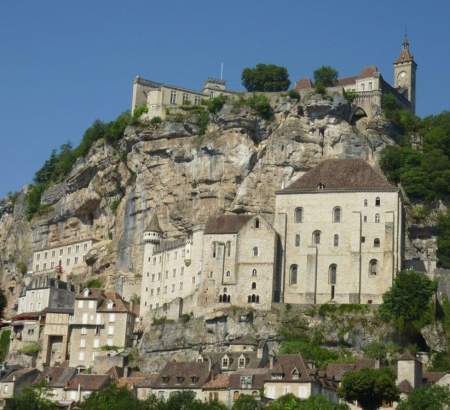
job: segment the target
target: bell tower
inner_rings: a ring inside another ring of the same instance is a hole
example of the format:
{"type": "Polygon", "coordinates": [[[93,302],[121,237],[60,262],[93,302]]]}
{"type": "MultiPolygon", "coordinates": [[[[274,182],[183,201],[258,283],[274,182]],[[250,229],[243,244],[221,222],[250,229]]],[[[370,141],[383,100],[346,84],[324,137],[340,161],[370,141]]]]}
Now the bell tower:
{"type": "Polygon", "coordinates": [[[394,87],[410,101],[411,105],[411,110],[414,114],[415,110],[416,86],[416,73],[417,65],[414,60],[414,58],[409,49],[410,44],[407,35],[405,34],[400,54],[394,63],[394,87]]]}

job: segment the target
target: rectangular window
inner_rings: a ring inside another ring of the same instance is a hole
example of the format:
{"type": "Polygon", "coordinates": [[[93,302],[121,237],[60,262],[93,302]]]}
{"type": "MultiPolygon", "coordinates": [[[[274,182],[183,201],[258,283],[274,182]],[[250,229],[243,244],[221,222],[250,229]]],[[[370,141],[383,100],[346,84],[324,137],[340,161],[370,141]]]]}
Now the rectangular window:
{"type": "Polygon", "coordinates": [[[88,307],[91,309],[95,308],[95,301],[91,300],[88,302],[88,307]]]}
{"type": "Polygon", "coordinates": [[[154,282],[155,278],[155,274],[152,274],[151,281],[154,282]]]}
{"type": "Polygon", "coordinates": [[[109,313],[109,322],[115,322],[115,313],[111,313],[110,315],[109,313]]]}
{"type": "Polygon", "coordinates": [[[84,351],[80,351],[79,354],[79,359],[80,361],[84,361],[85,357],[85,353],[84,351]]]}
{"type": "Polygon", "coordinates": [[[300,236],[301,235],[297,234],[295,236],[295,246],[298,247],[300,246],[300,236]]]}
{"type": "Polygon", "coordinates": [[[68,253],[70,256],[71,252],[71,247],[68,247],[68,253]]]}
{"type": "Polygon", "coordinates": [[[66,262],[68,262],[65,264],[70,265],[70,259],[68,258],[66,262]]]}
{"type": "Polygon", "coordinates": [[[151,289],[150,294],[152,297],[154,293],[154,289],[151,289]]]}
{"type": "Polygon", "coordinates": [[[170,104],[174,105],[176,104],[177,96],[177,92],[175,90],[171,90],[170,99],[170,104]]]}
{"type": "Polygon", "coordinates": [[[107,340],[107,344],[108,346],[112,346],[113,345],[113,341],[112,338],[108,338],[107,340]]]}
{"type": "Polygon", "coordinates": [[[48,254],[46,251],[44,254],[44,258],[46,259],[48,254]]]}
{"type": "Polygon", "coordinates": [[[76,247],[76,251],[78,254],[79,250],[79,245],[77,245],[76,247]]]}
{"type": "Polygon", "coordinates": [[[164,289],[164,294],[167,294],[167,286],[165,286],[164,289]]]}
{"type": "Polygon", "coordinates": [[[96,357],[97,353],[98,352],[92,352],[92,360],[94,361],[96,357]]]}
{"type": "Polygon", "coordinates": [[[169,279],[168,278],[169,275],[167,269],[165,272],[165,279],[169,279]]]}
{"type": "Polygon", "coordinates": [[[54,268],[54,262],[51,262],[51,268],[54,268]]]}
{"type": "Polygon", "coordinates": [[[100,346],[100,342],[99,338],[95,338],[94,341],[94,348],[98,348],[100,346]]]}
{"type": "Polygon", "coordinates": [[[184,271],[184,267],[182,266],[180,270],[180,275],[183,276],[184,271]]]}
{"type": "Polygon", "coordinates": [[[372,90],[372,82],[370,82],[368,84],[369,86],[369,90],[372,90]]]}
{"type": "Polygon", "coordinates": [[[52,257],[55,257],[55,251],[52,251],[52,257]]]}
{"type": "Polygon", "coordinates": [[[45,262],[43,265],[43,270],[47,270],[46,269],[47,264],[45,262]]]}
{"type": "Polygon", "coordinates": [[[88,313],[83,313],[82,318],[82,322],[83,324],[87,324],[88,322],[88,313]]]}
{"type": "Polygon", "coordinates": [[[101,324],[101,314],[97,313],[96,316],[96,324],[101,324]]]}
{"type": "Polygon", "coordinates": [[[79,264],[78,263],[79,258],[77,257],[75,257],[74,262],[75,264],[79,264]]]}
{"type": "Polygon", "coordinates": [[[157,291],[157,295],[161,294],[160,293],[160,289],[158,286],[157,291]]]}
{"type": "Polygon", "coordinates": [[[87,328],[86,327],[82,327],[81,330],[81,335],[86,335],[87,333],[87,328]]]}
{"type": "Polygon", "coordinates": [[[36,267],[36,271],[39,271],[39,264],[37,264],[36,267]]]}
{"type": "Polygon", "coordinates": [[[108,326],[108,335],[114,335],[114,326],[108,326]]]}
{"type": "Polygon", "coordinates": [[[84,306],[84,301],[83,300],[79,300],[78,303],[78,308],[83,308],[84,306]]]}
{"type": "Polygon", "coordinates": [[[38,262],[40,259],[40,255],[38,252],[37,257],[38,262]]]}
{"type": "Polygon", "coordinates": [[[87,249],[88,246],[86,242],[84,245],[84,250],[88,250],[87,249]]]}
{"type": "Polygon", "coordinates": [[[63,255],[63,249],[60,249],[60,256],[63,255]]]}
{"type": "Polygon", "coordinates": [[[86,346],[86,339],[80,339],[80,348],[85,348],[86,346]]]}
{"type": "Polygon", "coordinates": [[[189,94],[185,93],[183,93],[183,104],[189,104],[190,102],[190,98],[189,94]]]}

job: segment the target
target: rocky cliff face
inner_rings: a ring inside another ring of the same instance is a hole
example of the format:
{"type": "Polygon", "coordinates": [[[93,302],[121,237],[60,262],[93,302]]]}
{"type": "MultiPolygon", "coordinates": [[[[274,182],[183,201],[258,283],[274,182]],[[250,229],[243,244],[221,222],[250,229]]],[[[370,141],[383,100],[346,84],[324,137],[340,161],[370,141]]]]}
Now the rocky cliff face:
{"type": "MultiPolygon", "coordinates": [[[[338,94],[332,99],[311,95],[298,102],[287,97],[275,96],[270,100],[275,114],[274,120],[266,121],[258,117],[249,109],[227,104],[211,120],[205,135],[200,135],[194,122],[165,122],[158,126],[129,127],[117,148],[99,141],[85,158],[79,160],[66,180],[45,191],[42,200],[48,212],[27,222],[24,212],[24,193],[19,194],[14,204],[5,200],[0,206],[0,251],[3,288],[8,288],[12,280],[21,281],[17,261],[29,263],[33,249],[91,236],[101,240],[89,254],[90,274],[103,274],[107,280],[107,286],[112,285],[115,274],[120,271],[140,274],[142,261],[142,233],[153,211],[157,213],[163,229],[171,237],[183,235],[195,225],[204,223],[209,215],[219,212],[260,212],[270,216],[274,213],[275,191],[286,185],[325,158],[361,157],[375,164],[381,151],[386,144],[392,144],[389,127],[381,118],[370,120],[364,117],[355,123],[350,122],[352,107],[338,94]]],[[[17,291],[7,295],[13,299],[17,296],[17,291]]]]}

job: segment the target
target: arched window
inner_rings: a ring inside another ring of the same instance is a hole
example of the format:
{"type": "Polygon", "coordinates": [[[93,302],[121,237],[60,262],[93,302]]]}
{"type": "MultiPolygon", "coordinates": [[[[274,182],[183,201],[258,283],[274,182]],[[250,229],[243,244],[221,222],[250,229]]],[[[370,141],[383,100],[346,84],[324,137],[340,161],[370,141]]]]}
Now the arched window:
{"type": "Polygon", "coordinates": [[[329,284],[334,285],[336,285],[337,277],[337,265],[335,264],[331,264],[329,267],[329,284]]]}
{"type": "Polygon", "coordinates": [[[295,247],[299,247],[300,245],[300,234],[296,234],[295,237],[295,247]]]}
{"type": "Polygon", "coordinates": [[[259,229],[260,227],[260,222],[259,218],[256,218],[255,221],[255,225],[254,225],[256,229],[259,229]]]}
{"type": "Polygon", "coordinates": [[[289,280],[290,285],[294,285],[297,284],[298,276],[298,265],[294,264],[290,266],[290,275],[289,280]]]}
{"type": "Polygon", "coordinates": [[[226,252],[228,257],[232,256],[231,255],[231,242],[229,241],[227,241],[226,246],[226,252]]]}
{"type": "Polygon", "coordinates": [[[215,258],[217,253],[216,242],[213,242],[212,250],[212,254],[213,258],[215,258]]]}
{"type": "Polygon", "coordinates": [[[252,304],[253,303],[257,302],[256,301],[256,295],[253,294],[251,297],[252,304]]]}
{"type": "Polygon", "coordinates": [[[259,303],[259,295],[256,295],[256,303],[259,303]]]}
{"type": "Polygon", "coordinates": [[[231,275],[230,271],[226,271],[226,277],[230,277],[231,275]]]}
{"type": "Polygon", "coordinates": [[[254,269],[252,271],[252,276],[255,277],[257,276],[257,271],[258,270],[254,269]]]}
{"type": "Polygon", "coordinates": [[[256,289],[256,282],[252,282],[251,288],[254,289],[256,289]]]}
{"type": "Polygon", "coordinates": [[[245,368],[246,364],[246,360],[245,356],[241,355],[239,358],[238,363],[238,368],[245,368]]]}
{"type": "Polygon", "coordinates": [[[340,223],[341,221],[341,208],[337,206],[333,208],[333,222],[336,223],[340,223]]]}
{"type": "Polygon", "coordinates": [[[229,294],[227,297],[227,303],[230,303],[231,301],[231,297],[229,294]]]}
{"type": "Polygon", "coordinates": [[[379,207],[381,204],[381,202],[380,197],[376,197],[375,202],[375,206],[379,207]]]}
{"type": "Polygon", "coordinates": [[[373,246],[377,248],[381,247],[380,246],[380,240],[379,238],[375,238],[374,241],[374,242],[373,246]]]}
{"type": "Polygon", "coordinates": [[[313,232],[312,237],[312,241],[313,245],[317,245],[320,244],[320,240],[321,232],[318,230],[317,230],[313,232]]]}
{"type": "Polygon", "coordinates": [[[367,207],[368,205],[368,200],[366,199],[364,199],[364,207],[367,207]]]}
{"type": "Polygon", "coordinates": [[[378,214],[375,214],[375,223],[380,223],[380,214],[376,213],[378,214]]]}
{"type": "Polygon", "coordinates": [[[301,207],[297,207],[295,210],[295,223],[301,223],[303,219],[303,208],[301,207]]]}
{"type": "Polygon", "coordinates": [[[258,256],[259,252],[258,247],[253,247],[253,248],[252,252],[254,257],[258,256]]]}
{"type": "Polygon", "coordinates": [[[229,360],[228,356],[224,356],[222,359],[222,368],[228,368],[229,364],[229,360]]]}
{"type": "Polygon", "coordinates": [[[251,295],[249,295],[248,298],[248,303],[251,303],[251,295]]]}
{"type": "Polygon", "coordinates": [[[339,236],[338,234],[334,234],[333,243],[334,247],[338,247],[339,245],[339,236]]]}
{"type": "Polygon", "coordinates": [[[369,263],[369,274],[372,275],[377,275],[378,267],[378,261],[375,259],[371,259],[369,263]]]}
{"type": "Polygon", "coordinates": [[[219,295],[219,303],[222,303],[223,297],[222,299],[222,295],[219,295]]]}

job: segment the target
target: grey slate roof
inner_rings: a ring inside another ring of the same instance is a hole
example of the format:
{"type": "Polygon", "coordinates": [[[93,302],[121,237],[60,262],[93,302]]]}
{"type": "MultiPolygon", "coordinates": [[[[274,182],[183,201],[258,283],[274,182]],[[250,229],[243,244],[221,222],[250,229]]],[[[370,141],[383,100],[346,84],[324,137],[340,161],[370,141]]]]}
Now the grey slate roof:
{"type": "Polygon", "coordinates": [[[253,215],[243,214],[244,215],[229,214],[225,215],[213,216],[208,219],[205,229],[204,234],[233,234],[238,233],[243,226],[251,219],[253,218],[253,215]]]}

